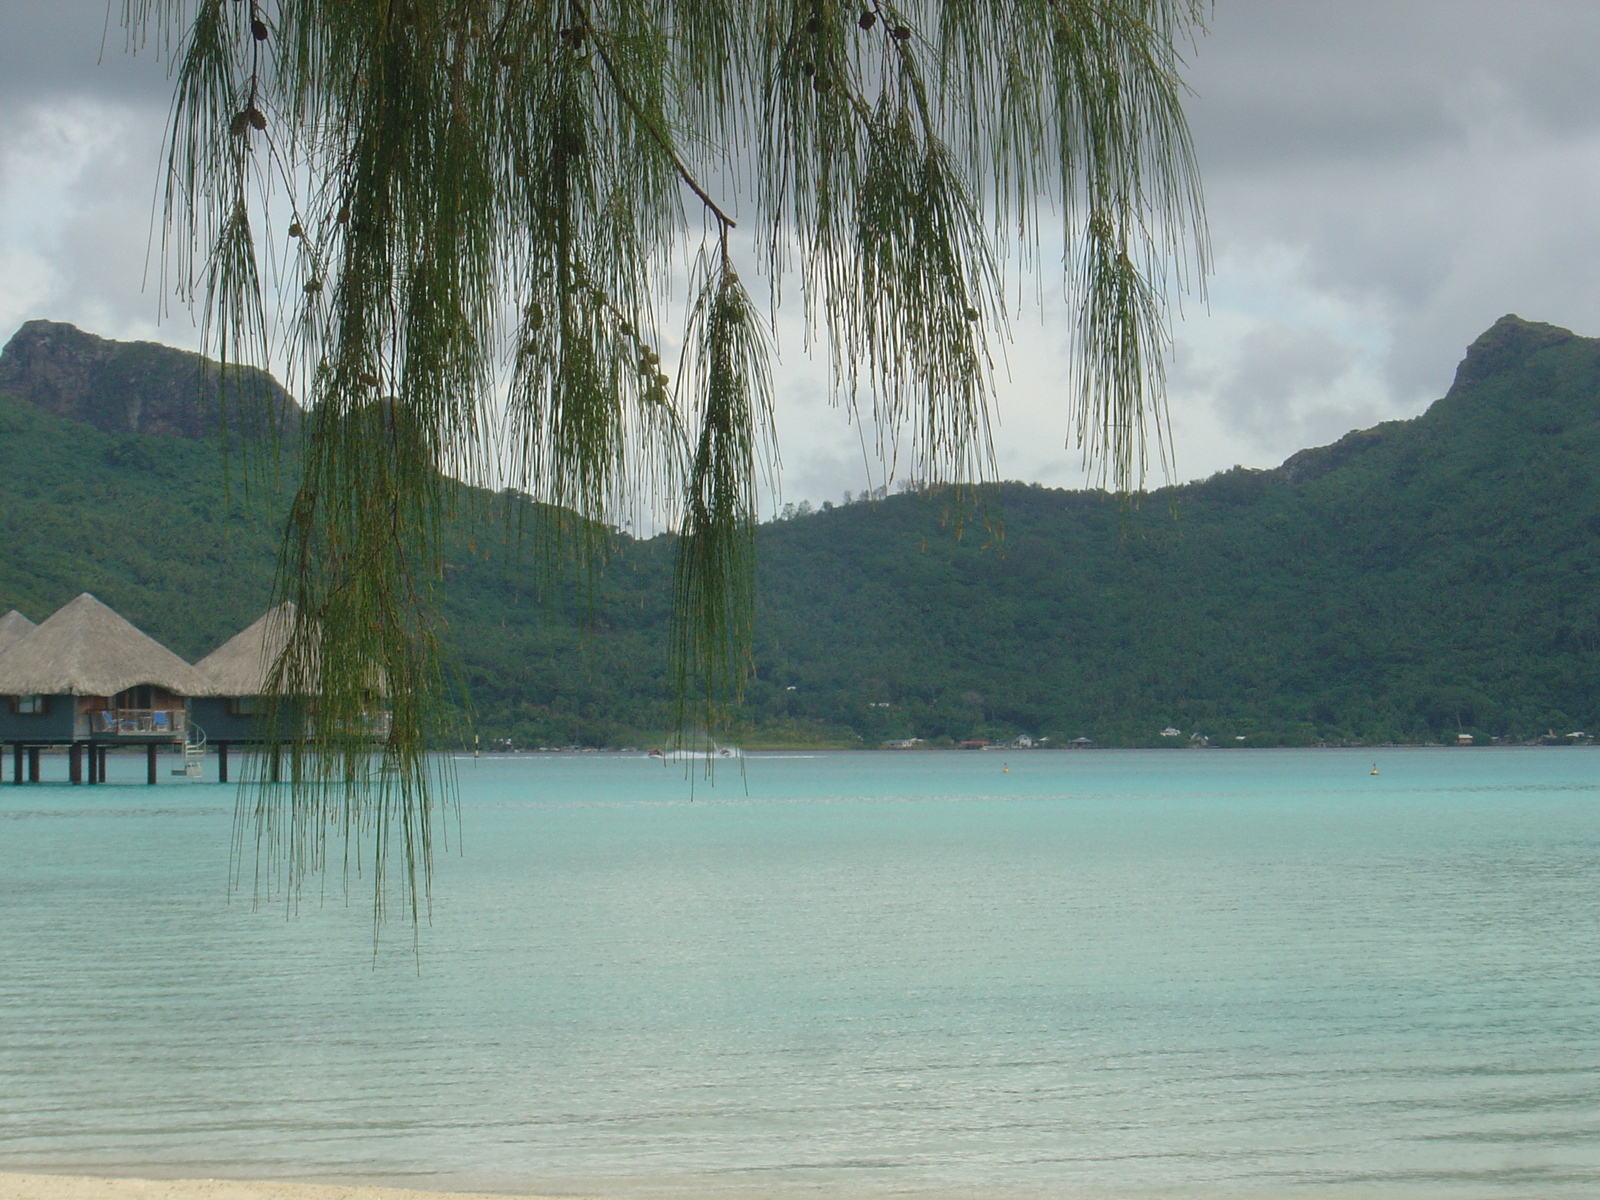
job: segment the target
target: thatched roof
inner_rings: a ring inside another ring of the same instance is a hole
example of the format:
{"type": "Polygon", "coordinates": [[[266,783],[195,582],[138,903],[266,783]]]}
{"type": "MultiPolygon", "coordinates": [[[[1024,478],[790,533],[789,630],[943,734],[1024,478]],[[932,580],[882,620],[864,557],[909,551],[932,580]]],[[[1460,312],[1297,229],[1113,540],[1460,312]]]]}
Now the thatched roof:
{"type": "Polygon", "coordinates": [[[0,617],[0,651],[12,642],[36,628],[35,624],[17,610],[13,609],[0,617]]]}
{"type": "Polygon", "coordinates": [[[0,648],[0,694],[63,694],[110,696],[137,685],[155,685],[180,695],[196,695],[206,684],[205,677],[182,659],[147,636],[87,592],[83,593],[31,630],[0,648]]]}
{"type": "Polygon", "coordinates": [[[206,679],[205,689],[195,695],[240,697],[266,694],[272,666],[287,643],[294,619],[294,606],[286,602],[270,610],[248,627],[230,639],[196,664],[196,668],[206,679]]]}

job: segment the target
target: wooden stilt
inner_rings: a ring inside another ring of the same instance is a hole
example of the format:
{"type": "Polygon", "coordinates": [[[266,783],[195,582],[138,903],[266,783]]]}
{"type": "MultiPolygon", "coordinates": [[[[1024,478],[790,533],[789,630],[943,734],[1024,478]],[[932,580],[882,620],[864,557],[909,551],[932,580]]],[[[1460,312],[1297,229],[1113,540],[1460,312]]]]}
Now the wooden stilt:
{"type": "Polygon", "coordinates": [[[270,781],[275,782],[281,782],[281,750],[275,745],[272,749],[270,763],[270,781]]]}
{"type": "Polygon", "coordinates": [[[69,746],[69,782],[74,785],[83,784],[83,777],[82,744],[75,741],[69,746]]]}
{"type": "Polygon", "coordinates": [[[24,776],[23,772],[24,748],[22,743],[18,742],[13,744],[13,783],[18,786],[23,783],[24,776]]]}
{"type": "Polygon", "coordinates": [[[85,747],[87,762],[87,784],[96,785],[101,782],[99,770],[100,766],[98,747],[92,742],[88,742],[85,747]]]}
{"type": "Polygon", "coordinates": [[[227,741],[217,742],[218,762],[218,782],[223,783],[229,782],[228,775],[228,745],[227,741]]]}
{"type": "Polygon", "coordinates": [[[40,747],[30,745],[27,749],[28,761],[28,782],[37,784],[40,780],[40,747]]]}
{"type": "Polygon", "coordinates": [[[100,745],[97,750],[98,770],[99,781],[104,782],[106,778],[106,774],[108,747],[104,745],[100,745]]]}
{"type": "Polygon", "coordinates": [[[155,786],[157,782],[157,743],[151,742],[146,744],[147,770],[147,785],[155,786]]]}

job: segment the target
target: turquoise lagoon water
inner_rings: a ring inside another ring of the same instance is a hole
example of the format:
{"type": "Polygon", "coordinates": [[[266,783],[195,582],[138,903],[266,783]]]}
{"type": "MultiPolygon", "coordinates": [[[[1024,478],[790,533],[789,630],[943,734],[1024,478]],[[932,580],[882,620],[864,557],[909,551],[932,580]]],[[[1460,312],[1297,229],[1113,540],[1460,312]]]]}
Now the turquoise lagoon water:
{"type": "Polygon", "coordinates": [[[1133,1196],[1591,1197],[1600,1185],[1600,751],[1472,750],[849,754],[756,757],[707,786],[638,756],[555,755],[461,761],[461,839],[438,859],[434,918],[413,958],[406,926],[392,924],[374,962],[369,908],[336,897],[293,918],[227,896],[232,789],[163,779],[163,786],[0,788],[0,1171],[306,1179],[624,1197],[1133,1196]]]}

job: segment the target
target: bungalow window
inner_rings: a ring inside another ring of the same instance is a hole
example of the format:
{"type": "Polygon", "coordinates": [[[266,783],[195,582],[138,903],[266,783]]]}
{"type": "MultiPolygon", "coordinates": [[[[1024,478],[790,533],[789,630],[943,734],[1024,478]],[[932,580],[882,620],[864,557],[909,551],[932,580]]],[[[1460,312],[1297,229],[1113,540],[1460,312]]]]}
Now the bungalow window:
{"type": "Polygon", "coordinates": [[[155,707],[153,703],[152,689],[151,685],[140,685],[125,690],[117,695],[114,702],[115,708],[148,710],[155,707]]]}
{"type": "Polygon", "coordinates": [[[38,694],[15,696],[12,701],[12,711],[18,715],[44,715],[48,710],[48,697],[38,694]]]}
{"type": "Polygon", "coordinates": [[[229,697],[226,704],[227,713],[232,716],[256,716],[262,712],[261,700],[258,696],[229,697]]]}

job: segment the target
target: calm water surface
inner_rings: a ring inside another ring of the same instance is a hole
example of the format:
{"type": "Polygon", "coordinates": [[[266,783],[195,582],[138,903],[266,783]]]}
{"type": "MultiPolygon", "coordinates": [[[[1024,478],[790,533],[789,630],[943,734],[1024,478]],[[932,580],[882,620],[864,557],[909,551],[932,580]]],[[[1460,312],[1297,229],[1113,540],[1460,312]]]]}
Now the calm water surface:
{"type": "Polygon", "coordinates": [[[756,756],[709,788],[637,756],[545,756],[461,762],[462,836],[439,860],[434,921],[414,959],[405,926],[392,926],[374,963],[369,908],[335,898],[294,918],[227,897],[232,790],[163,779],[163,786],[0,788],[0,1170],[291,1178],[618,1196],[1034,1196],[1593,1197],[1600,1188],[1600,750],[1542,749],[756,756]]]}

